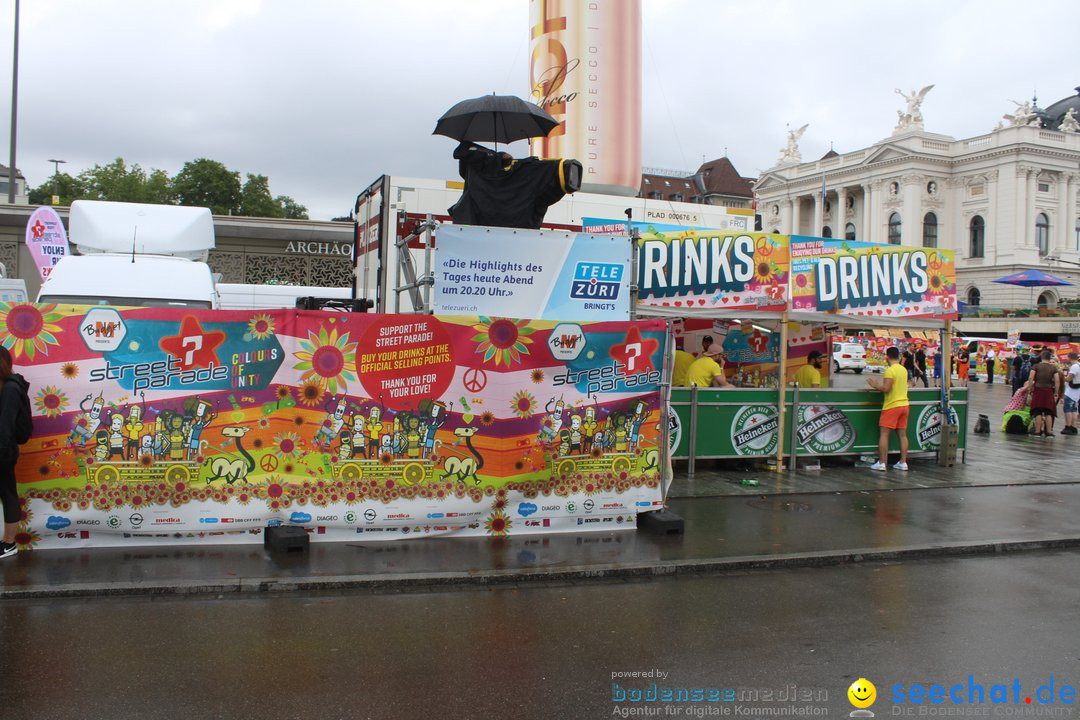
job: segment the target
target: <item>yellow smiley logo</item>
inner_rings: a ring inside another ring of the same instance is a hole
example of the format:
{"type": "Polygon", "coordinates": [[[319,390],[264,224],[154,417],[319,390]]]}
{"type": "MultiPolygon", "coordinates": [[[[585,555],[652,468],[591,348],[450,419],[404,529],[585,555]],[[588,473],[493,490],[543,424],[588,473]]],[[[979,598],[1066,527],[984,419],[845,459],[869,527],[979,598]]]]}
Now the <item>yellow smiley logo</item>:
{"type": "Polygon", "coordinates": [[[848,698],[852,705],[857,708],[866,708],[872,705],[876,699],[876,688],[872,683],[864,678],[860,678],[848,688],[848,698]]]}

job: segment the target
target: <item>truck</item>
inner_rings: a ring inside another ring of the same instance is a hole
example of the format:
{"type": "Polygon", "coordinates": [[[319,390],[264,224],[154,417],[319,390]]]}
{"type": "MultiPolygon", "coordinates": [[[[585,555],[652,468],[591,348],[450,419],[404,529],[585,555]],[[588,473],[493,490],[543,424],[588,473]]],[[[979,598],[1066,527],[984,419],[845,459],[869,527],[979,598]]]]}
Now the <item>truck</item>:
{"type": "Polygon", "coordinates": [[[61,257],[39,290],[37,302],[88,305],[217,308],[219,303],[214,277],[207,262],[210,250],[215,247],[214,224],[208,208],[77,200],[72,203],[69,220],[69,239],[78,254],[61,257]]]}
{"type": "MultiPolygon", "coordinates": [[[[463,182],[382,175],[358,195],[354,208],[354,235],[357,287],[367,289],[377,312],[427,312],[423,293],[415,290],[416,282],[428,273],[436,233],[423,230],[428,215],[435,223],[450,222],[449,208],[459,199],[463,189],[463,182]],[[407,254],[398,247],[409,247],[407,254]]],[[[542,228],[582,233],[588,224],[590,232],[613,233],[625,227],[627,209],[635,222],[736,231],[754,231],[753,210],[718,206],[577,192],[548,207],[542,228]]]]}

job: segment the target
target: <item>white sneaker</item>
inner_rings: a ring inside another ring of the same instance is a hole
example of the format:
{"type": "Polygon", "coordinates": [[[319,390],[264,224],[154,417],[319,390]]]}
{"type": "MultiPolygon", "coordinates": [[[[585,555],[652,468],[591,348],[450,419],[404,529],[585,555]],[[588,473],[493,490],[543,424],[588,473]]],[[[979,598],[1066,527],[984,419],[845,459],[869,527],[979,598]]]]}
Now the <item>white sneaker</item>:
{"type": "Polygon", "coordinates": [[[886,469],[886,464],[879,461],[871,465],[870,469],[874,471],[879,471],[884,472],[886,469]]]}
{"type": "Polygon", "coordinates": [[[900,471],[906,471],[909,469],[907,463],[902,462],[898,462],[892,466],[894,469],[900,471]]]}

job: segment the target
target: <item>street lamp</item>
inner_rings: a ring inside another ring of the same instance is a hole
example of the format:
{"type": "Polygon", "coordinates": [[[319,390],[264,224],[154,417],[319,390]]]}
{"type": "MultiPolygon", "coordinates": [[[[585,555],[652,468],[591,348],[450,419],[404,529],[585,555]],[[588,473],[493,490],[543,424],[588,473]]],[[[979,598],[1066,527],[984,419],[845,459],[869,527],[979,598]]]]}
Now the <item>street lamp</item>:
{"type": "Polygon", "coordinates": [[[54,163],[54,181],[53,204],[58,204],[58,168],[59,164],[65,164],[67,160],[57,159],[49,159],[48,162],[54,163]]]}

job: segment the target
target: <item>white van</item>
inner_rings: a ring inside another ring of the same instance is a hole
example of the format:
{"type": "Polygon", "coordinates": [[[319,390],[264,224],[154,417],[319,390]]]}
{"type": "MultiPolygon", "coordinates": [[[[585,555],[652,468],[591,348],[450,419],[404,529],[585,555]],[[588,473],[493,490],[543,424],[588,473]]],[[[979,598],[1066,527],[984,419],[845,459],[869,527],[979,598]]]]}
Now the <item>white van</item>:
{"type": "Polygon", "coordinates": [[[76,200],[72,203],[69,221],[69,239],[79,254],[61,258],[39,290],[38,302],[64,304],[214,308],[219,306],[213,275],[206,261],[216,243],[211,212],[205,208],[76,200]]]}
{"type": "Polygon", "coordinates": [[[837,372],[847,369],[851,369],[856,373],[862,373],[867,366],[865,355],[865,348],[858,343],[835,343],[833,347],[832,357],[834,370],[837,372]]]}

